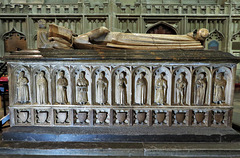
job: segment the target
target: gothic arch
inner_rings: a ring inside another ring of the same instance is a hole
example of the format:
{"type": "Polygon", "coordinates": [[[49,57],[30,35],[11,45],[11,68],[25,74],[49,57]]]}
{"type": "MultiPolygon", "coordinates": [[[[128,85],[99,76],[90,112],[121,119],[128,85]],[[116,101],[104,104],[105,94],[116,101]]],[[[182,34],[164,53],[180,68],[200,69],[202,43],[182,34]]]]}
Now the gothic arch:
{"type": "Polygon", "coordinates": [[[162,21],[160,21],[154,24],[148,28],[147,29],[146,33],[157,34],[177,34],[177,29],[170,24],[166,22],[162,21]]]}
{"type": "Polygon", "coordinates": [[[2,38],[4,42],[5,53],[6,52],[11,52],[20,50],[27,49],[27,47],[26,36],[22,33],[19,31],[17,31],[14,27],[12,30],[3,34],[2,38]]]}
{"type": "Polygon", "coordinates": [[[216,29],[211,32],[210,33],[207,39],[205,40],[209,41],[214,40],[219,41],[223,41],[224,37],[225,38],[223,34],[217,30],[216,29]]]}

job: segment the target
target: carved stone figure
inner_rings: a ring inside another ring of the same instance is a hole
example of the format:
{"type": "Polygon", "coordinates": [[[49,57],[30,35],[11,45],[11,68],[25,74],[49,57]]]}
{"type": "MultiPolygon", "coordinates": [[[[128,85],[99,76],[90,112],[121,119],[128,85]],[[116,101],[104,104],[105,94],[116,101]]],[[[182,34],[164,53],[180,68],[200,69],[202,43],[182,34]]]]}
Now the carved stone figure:
{"type": "Polygon", "coordinates": [[[159,77],[156,82],[156,87],[155,102],[159,105],[164,105],[166,101],[167,89],[167,81],[163,78],[163,74],[160,74],[159,77]]]}
{"type": "Polygon", "coordinates": [[[19,74],[18,80],[17,83],[17,99],[19,103],[27,103],[29,100],[29,95],[28,82],[29,82],[27,78],[25,76],[25,72],[23,71],[22,70],[19,74]]]}
{"type": "Polygon", "coordinates": [[[127,102],[127,90],[126,92],[127,85],[127,81],[124,75],[124,73],[120,73],[119,78],[117,82],[118,86],[117,86],[119,94],[115,94],[118,96],[118,104],[123,105],[125,105],[127,102]]]}
{"type": "Polygon", "coordinates": [[[57,81],[57,91],[56,95],[57,93],[56,99],[58,103],[62,104],[66,104],[68,102],[67,95],[67,90],[68,82],[66,78],[64,76],[64,72],[63,71],[59,72],[59,74],[60,78],[57,81]]]}
{"type": "Polygon", "coordinates": [[[137,78],[136,87],[136,103],[142,105],[146,103],[147,99],[147,81],[144,76],[144,73],[140,73],[140,75],[138,79],[137,78]]]}
{"type": "Polygon", "coordinates": [[[222,73],[218,73],[216,76],[214,84],[214,91],[213,98],[213,102],[217,104],[223,104],[221,103],[225,102],[225,95],[226,81],[223,77],[223,74],[222,73]]]}
{"type": "Polygon", "coordinates": [[[88,101],[88,87],[89,83],[87,79],[86,80],[84,72],[81,72],[79,75],[79,79],[77,81],[77,88],[78,86],[77,93],[77,102],[83,105],[84,103],[85,105],[88,101]]]}
{"type": "Polygon", "coordinates": [[[107,100],[107,93],[108,83],[103,72],[102,71],[99,75],[99,77],[97,81],[97,96],[96,100],[98,104],[99,103],[101,105],[102,105],[106,104],[107,100]]]}
{"type": "Polygon", "coordinates": [[[208,37],[209,33],[208,29],[201,29],[197,31],[190,33],[186,35],[174,35],[152,34],[126,33],[116,32],[112,32],[105,27],[101,27],[76,37],[72,36],[72,31],[66,28],[62,27],[53,24],[49,24],[49,36],[48,40],[52,43],[55,42],[60,44],[56,46],[49,45],[49,47],[56,48],[60,48],[65,46],[81,49],[85,48],[89,49],[96,48],[105,48],[110,47],[114,48],[135,49],[177,49],[204,49],[202,44],[204,40],[208,37]],[[70,44],[72,41],[73,45],[70,44]]]}
{"type": "MultiPolygon", "coordinates": [[[[38,21],[39,28],[37,34],[37,38],[38,48],[50,48],[65,49],[69,49],[71,44],[70,43],[70,42],[66,40],[67,34],[70,34],[71,37],[71,33],[70,29],[68,32],[65,32],[65,37],[49,37],[49,34],[51,34],[52,31],[51,31],[48,33],[46,30],[46,21],[42,19],[38,21]]],[[[61,30],[61,27],[58,28],[61,30]]],[[[68,30],[67,28],[67,30],[63,29],[66,31],[68,30]]]]}
{"type": "Polygon", "coordinates": [[[198,77],[195,83],[195,89],[194,91],[195,95],[194,99],[195,97],[195,104],[198,105],[204,105],[205,97],[206,93],[206,89],[207,83],[205,77],[203,73],[200,73],[198,76],[198,77]]]}
{"type": "Polygon", "coordinates": [[[187,82],[183,73],[182,72],[179,76],[178,80],[177,78],[176,87],[177,99],[177,103],[183,105],[185,103],[186,97],[187,86],[187,82]]]}
{"type": "Polygon", "coordinates": [[[48,88],[46,77],[45,79],[45,74],[42,70],[42,73],[41,71],[39,75],[38,75],[36,83],[37,87],[37,103],[40,104],[47,104],[48,100],[48,90],[47,86],[48,88]]]}

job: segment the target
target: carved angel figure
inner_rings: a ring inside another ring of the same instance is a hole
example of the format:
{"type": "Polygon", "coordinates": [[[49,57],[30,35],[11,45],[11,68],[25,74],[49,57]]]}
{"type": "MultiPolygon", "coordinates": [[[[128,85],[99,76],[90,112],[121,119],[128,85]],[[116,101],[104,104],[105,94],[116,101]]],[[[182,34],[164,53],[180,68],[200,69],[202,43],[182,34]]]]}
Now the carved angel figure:
{"type": "Polygon", "coordinates": [[[25,76],[25,72],[23,71],[22,70],[19,74],[19,76],[17,82],[17,94],[18,102],[21,103],[25,103],[29,101],[29,95],[28,82],[29,82],[27,78],[25,76]]]}
{"type": "Polygon", "coordinates": [[[187,86],[187,82],[183,73],[182,72],[179,76],[178,80],[177,78],[176,87],[177,99],[177,103],[183,105],[185,103],[186,97],[187,86]]]}
{"type": "Polygon", "coordinates": [[[166,102],[167,88],[167,81],[163,78],[163,74],[160,74],[158,79],[157,80],[155,84],[156,90],[155,97],[155,101],[158,105],[162,105],[166,102]]]}
{"type": "Polygon", "coordinates": [[[198,77],[195,83],[195,104],[198,105],[204,105],[205,98],[206,94],[206,89],[207,83],[205,77],[203,73],[200,73],[198,76],[198,77]]]}
{"type": "Polygon", "coordinates": [[[48,100],[48,94],[47,81],[45,77],[45,73],[42,71],[37,77],[36,86],[37,84],[37,103],[40,104],[47,104],[48,100]]]}
{"type": "Polygon", "coordinates": [[[96,100],[98,104],[99,103],[101,105],[102,105],[106,104],[107,100],[107,93],[108,83],[103,72],[102,71],[99,75],[99,77],[97,81],[97,96],[96,100]]]}
{"type": "Polygon", "coordinates": [[[57,81],[57,91],[56,95],[57,94],[56,98],[58,103],[62,104],[66,104],[68,102],[67,95],[67,90],[68,82],[66,78],[64,76],[64,72],[63,71],[59,72],[59,74],[60,78],[57,81]]]}
{"type": "Polygon", "coordinates": [[[118,87],[117,85],[118,91],[120,93],[116,94],[118,98],[118,104],[123,105],[125,105],[127,101],[127,94],[126,90],[127,86],[127,81],[124,75],[124,73],[120,73],[119,78],[117,81],[118,87]]]}
{"type": "Polygon", "coordinates": [[[225,95],[226,81],[223,77],[222,73],[218,73],[216,76],[214,84],[214,91],[213,98],[213,102],[217,104],[222,104],[225,100],[225,95]]]}
{"type": "Polygon", "coordinates": [[[77,81],[77,88],[78,86],[77,93],[77,102],[83,105],[84,103],[85,105],[88,101],[88,87],[89,83],[87,79],[86,80],[84,72],[81,72],[79,75],[79,79],[77,81]]]}
{"type": "Polygon", "coordinates": [[[140,73],[140,75],[138,79],[137,78],[136,87],[136,103],[142,105],[146,103],[147,99],[147,81],[144,76],[144,73],[140,73]]]}

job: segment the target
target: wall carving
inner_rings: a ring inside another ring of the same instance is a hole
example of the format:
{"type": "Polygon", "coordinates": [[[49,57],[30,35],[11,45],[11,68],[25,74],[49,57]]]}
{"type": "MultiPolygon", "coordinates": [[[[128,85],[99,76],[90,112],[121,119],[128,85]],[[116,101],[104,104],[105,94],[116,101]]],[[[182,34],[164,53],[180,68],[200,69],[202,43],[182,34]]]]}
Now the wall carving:
{"type": "Polygon", "coordinates": [[[109,65],[101,66],[97,64],[80,64],[82,63],[62,64],[49,63],[41,64],[24,64],[10,64],[9,68],[12,73],[10,80],[13,83],[11,88],[15,94],[10,97],[10,110],[14,113],[12,125],[27,126],[31,125],[52,126],[130,126],[134,125],[141,126],[228,126],[232,123],[227,118],[231,116],[232,109],[231,107],[232,103],[231,98],[232,94],[231,87],[234,83],[232,79],[235,66],[230,64],[207,64],[195,66],[183,65],[179,64],[175,65],[157,65],[145,64],[145,66],[133,65],[109,65]],[[23,93],[25,98],[21,97],[23,93]]]}

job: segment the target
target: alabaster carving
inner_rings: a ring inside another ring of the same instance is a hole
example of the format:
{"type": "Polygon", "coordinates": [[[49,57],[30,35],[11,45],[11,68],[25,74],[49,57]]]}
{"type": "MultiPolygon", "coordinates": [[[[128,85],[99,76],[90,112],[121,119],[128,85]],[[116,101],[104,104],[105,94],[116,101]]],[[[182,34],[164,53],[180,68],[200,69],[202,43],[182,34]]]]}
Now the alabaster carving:
{"type": "Polygon", "coordinates": [[[136,86],[136,103],[142,105],[146,104],[147,100],[147,81],[145,77],[144,77],[145,75],[142,71],[139,75],[139,78],[137,79],[136,86]]]}
{"type": "Polygon", "coordinates": [[[23,71],[22,70],[19,74],[19,76],[17,82],[17,98],[19,99],[17,99],[19,103],[27,103],[29,100],[29,89],[28,85],[29,81],[25,76],[25,72],[23,71]]]}
{"type": "Polygon", "coordinates": [[[218,73],[217,75],[216,73],[216,77],[214,83],[214,89],[213,98],[213,102],[217,104],[221,104],[225,102],[225,95],[226,81],[223,77],[223,74],[222,73],[218,73]]]}
{"type": "Polygon", "coordinates": [[[36,82],[37,88],[36,87],[37,91],[37,103],[40,104],[47,104],[48,102],[48,83],[46,77],[45,79],[45,74],[42,70],[39,75],[38,74],[36,82]]]}
{"type": "Polygon", "coordinates": [[[60,78],[57,81],[57,90],[56,101],[61,104],[66,104],[68,102],[67,93],[68,80],[66,79],[64,75],[64,71],[60,71],[59,74],[60,78]]]}
{"type": "Polygon", "coordinates": [[[188,84],[184,74],[182,72],[179,76],[178,80],[177,78],[176,87],[177,99],[177,103],[180,105],[184,105],[186,102],[186,98],[187,84],[188,84]]]}
{"type": "Polygon", "coordinates": [[[26,109],[18,109],[17,111],[16,109],[17,120],[16,118],[17,123],[24,124],[30,123],[30,110],[26,109]]]}
{"type": "Polygon", "coordinates": [[[36,113],[36,119],[37,117],[36,121],[37,123],[42,124],[49,123],[49,111],[41,110],[37,110],[35,111],[36,113]]]}
{"type": "Polygon", "coordinates": [[[108,97],[108,82],[106,78],[105,79],[105,75],[104,72],[100,72],[99,77],[97,80],[97,94],[96,99],[97,103],[100,103],[98,104],[103,105],[107,103],[108,97]]]}
{"type": "Polygon", "coordinates": [[[201,74],[198,74],[197,81],[196,79],[194,92],[195,94],[195,104],[198,105],[204,105],[205,101],[206,90],[207,82],[204,74],[203,73],[199,73],[201,74]]]}
{"type": "Polygon", "coordinates": [[[79,78],[77,81],[77,102],[83,105],[87,103],[88,101],[88,87],[89,83],[87,79],[86,80],[85,75],[83,71],[81,73],[80,71],[79,78]]]}
{"type": "Polygon", "coordinates": [[[65,110],[67,111],[63,110],[57,110],[55,111],[56,115],[56,123],[59,124],[68,124],[69,122],[69,111],[65,110]]]}
{"type": "Polygon", "coordinates": [[[73,35],[72,31],[66,28],[52,24],[49,25],[49,33],[47,34],[45,30],[46,26],[45,25],[39,25],[38,38],[38,48],[55,48],[68,49],[73,47],[75,49],[79,49],[106,48],[110,47],[113,48],[136,49],[147,49],[151,50],[168,49],[203,49],[203,45],[201,44],[208,36],[210,32],[206,29],[202,28],[195,32],[188,33],[187,35],[174,35],[152,34],[126,33],[116,32],[112,32],[105,27],[101,27],[86,33],[76,36],[73,35]]]}
{"type": "Polygon", "coordinates": [[[121,74],[120,72],[119,78],[117,82],[117,89],[119,93],[117,93],[118,98],[117,99],[117,103],[121,105],[126,105],[127,101],[127,81],[123,72],[121,74]]]}
{"type": "Polygon", "coordinates": [[[167,82],[164,78],[164,74],[160,74],[158,79],[157,79],[155,87],[156,87],[155,100],[155,102],[159,105],[164,105],[166,103],[167,89],[167,82]]]}

